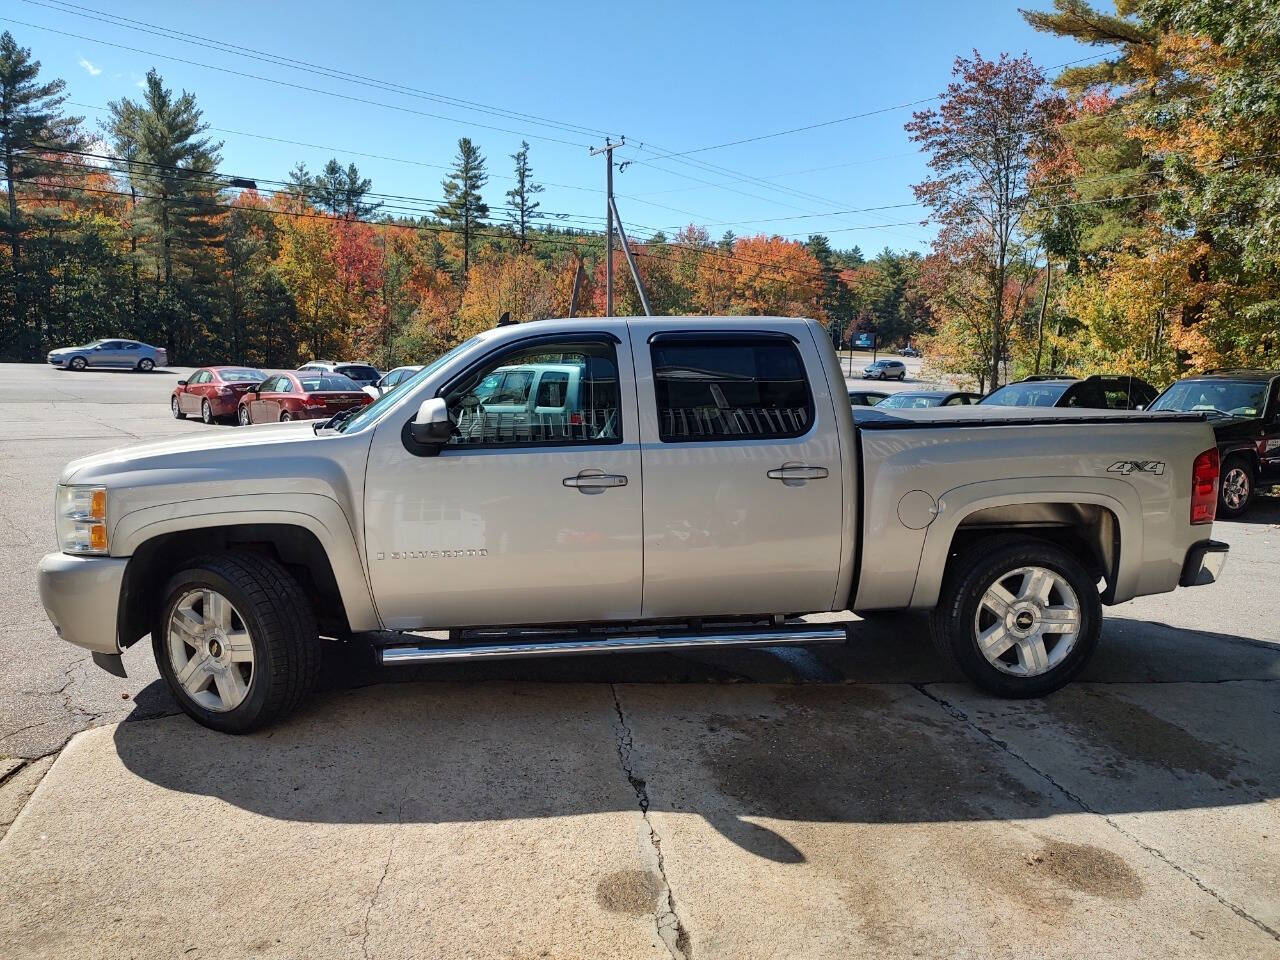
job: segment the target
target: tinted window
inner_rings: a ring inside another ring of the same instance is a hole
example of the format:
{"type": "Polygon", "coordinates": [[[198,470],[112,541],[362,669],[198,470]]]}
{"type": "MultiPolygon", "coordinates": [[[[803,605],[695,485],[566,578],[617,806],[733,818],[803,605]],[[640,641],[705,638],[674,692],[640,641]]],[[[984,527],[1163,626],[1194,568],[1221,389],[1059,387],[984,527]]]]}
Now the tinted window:
{"type": "Polygon", "coordinates": [[[1069,390],[1061,405],[1070,408],[1103,409],[1107,408],[1107,402],[1101,391],[1095,383],[1084,382],[1073,385],[1069,390]]]}
{"type": "Polygon", "coordinates": [[[140,348],[140,344],[133,342],[124,342],[121,348],[128,350],[137,350],[140,348]]]}
{"type": "Polygon", "coordinates": [[[346,365],[335,368],[335,373],[343,375],[355,380],[370,381],[374,381],[378,379],[379,375],[378,371],[371,366],[363,365],[346,365]]]}
{"type": "Polygon", "coordinates": [[[449,444],[459,446],[514,446],[550,444],[618,443],[622,438],[619,383],[615,348],[611,343],[545,343],[505,353],[465,377],[445,394],[454,430],[449,444]],[[551,377],[554,381],[558,380],[564,396],[559,404],[528,403],[534,379],[551,377]],[[576,370],[577,390],[570,396],[566,386],[573,380],[570,370],[576,370]]]}
{"type": "Polygon", "coordinates": [[[968,397],[963,395],[956,395],[947,399],[944,405],[967,405],[971,402],[968,397]]]}
{"type": "Polygon", "coordinates": [[[980,401],[984,404],[1008,406],[1051,407],[1055,406],[1069,385],[1061,383],[1043,382],[1028,382],[1009,384],[995,391],[980,401]]]}
{"type": "Polygon", "coordinates": [[[347,377],[339,375],[330,374],[322,376],[306,375],[298,377],[303,392],[348,391],[356,391],[360,389],[358,385],[347,377]]]}
{"type": "Polygon", "coordinates": [[[563,407],[567,401],[570,377],[567,371],[548,371],[543,373],[538,385],[535,407],[563,407]]]}
{"type": "Polygon", "coordinates": [[[660,437],[665,442],[731,439],[764,439],[796,437],[808,432],[812,422],[813,406],[800,355],[793,342],[778,340],[718,339],[709,336],[707,340],[679,339],[655,342],[651,348],[660,437]]]}

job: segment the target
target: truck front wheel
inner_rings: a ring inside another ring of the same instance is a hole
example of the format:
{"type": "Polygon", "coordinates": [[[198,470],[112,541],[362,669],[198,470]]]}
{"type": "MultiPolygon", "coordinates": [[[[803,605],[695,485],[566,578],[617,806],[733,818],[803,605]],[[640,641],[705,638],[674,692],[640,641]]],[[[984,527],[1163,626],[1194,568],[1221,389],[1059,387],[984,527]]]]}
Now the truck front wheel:
{"type": "Polygon", "coordinates": [[[199,723],[222,732],[245,733],[265,726],[295,710],[314,686],[319,670],[319,643],[314,615],[308,597],[285,569],[271,559],[254,554],[229,552],[200,558],[169,580],[160,614],[152,633],[153,647],[160,672],[179,706],[199,723]]]}
{"type": "Polygon", "coordinates": [[[998,696],[1016,698],[1041,696],[1060,688],[1079,673],[1097,645],[1101,627],[1101,600],[1094,580],[1075,557],[1053,543],[1028,537],[989,538],[954,559],[946,576],[940,601],[930,617],[931,631],[937,648],[979,687],[998,696]]]}

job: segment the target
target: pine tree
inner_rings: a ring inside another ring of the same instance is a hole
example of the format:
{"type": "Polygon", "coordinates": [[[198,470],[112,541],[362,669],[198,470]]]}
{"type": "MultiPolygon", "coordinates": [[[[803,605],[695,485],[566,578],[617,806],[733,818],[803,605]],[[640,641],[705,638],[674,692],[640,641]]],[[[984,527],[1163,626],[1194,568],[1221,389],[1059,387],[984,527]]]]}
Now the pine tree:
{"type": "MultiPolygon", "coordinates": [[[[210,247],[217,242],[218,229],[214,214],[219,201],[219,183],[215,173],[221,145],[202,135],[209,127],[202,120],[194,95],[185,91],[176,98],[157,72],[149,70],[141,102],[126,100],[111,102],[109,128],[136,145],[135,158],[128,175],[137,193],[140,225],[157,248],[158,282],[162,299],[160,332],[171,357],[176,354],[176,317],[179,298],[190,300],[198,294],[194,281],[180,290],[175,278],[175,265],[185,266],[191,281],[212,279],[208,274],[210,247]]],[[[187,302],[186,307],[200,309],[203,305],[187,302]]]]}
{"type": "Polygon", "coordinates": [[[344,169],[334,157],[325,166],[320,173],[310,179],[310,197],[317,207],[334,215],[350,219],[361,219],[376,211],[381,203],[366,203],[362,200],[372,187],[371,179],[362,178],[358,169],[353,162],[344,169]]]}
{"type": "Polygon", "coordinates": [[[463,234],[463,272],[464,282],[469,269],[469,258],[471,242],[474,231],[489,214],[489,209],[481,197],[480,190],[487,182],[484,158],[469,138],[463,137],[458,142],[458,154],[452,170],[443,182],[445,201],[433,212],[463,234]]]}
{"type": "Polygon", "coordinates": [[[84,142],[79,130],[80,118],[62,115],[61,108],[66,98],[63,92],[66,83],[59,78],[44,84],[36,81],[42,64],[32,60],[30,48],[20,48],[7,30],[0,38],[0,143],[8,200],[7,220],[5,226],[9,242],[15,328],[4,337],[12,344],[25,339],[26,316],[22,287],[22,222],[17,193],[19,185],[57,168],[47,158],[61,151],[80,149],[84,142]]]}
{"type": "Polygon", "coordinates": [[[507,192],[508,206],[515,217],[518,227],[520,244],[523,250],[527,245],[527,231],[531,222],[542,215],[538,213],[539,203],[532,198],[542,192],[545,188],[531,180],[531,171],[528,160],[529,144],[522,140],[521,149],[511,156],[515,163],[516,186],[507,192]]]}

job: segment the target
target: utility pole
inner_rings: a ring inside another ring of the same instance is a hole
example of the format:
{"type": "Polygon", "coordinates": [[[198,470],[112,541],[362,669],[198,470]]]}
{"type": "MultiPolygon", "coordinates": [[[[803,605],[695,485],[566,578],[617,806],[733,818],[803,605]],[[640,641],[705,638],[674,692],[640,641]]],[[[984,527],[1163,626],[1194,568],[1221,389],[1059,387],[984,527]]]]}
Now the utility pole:
{"type": "Polygon", "coordinates": [[[612,142],[607,136],[603,147],[590,148],[590,156],[606,155],[607,177],[606,221],[607,228],[606,269],[606,316],[613,316],[613,246],[614,224],[613,181],[613,151],[625,145],[625,137],[621,137],[618,142],[612,142]]]}

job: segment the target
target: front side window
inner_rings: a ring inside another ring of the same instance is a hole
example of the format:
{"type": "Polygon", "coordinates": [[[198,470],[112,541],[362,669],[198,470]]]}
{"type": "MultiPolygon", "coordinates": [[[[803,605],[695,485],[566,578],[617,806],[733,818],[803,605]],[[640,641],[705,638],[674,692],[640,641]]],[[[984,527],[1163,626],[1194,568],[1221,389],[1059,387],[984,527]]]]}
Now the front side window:
{"type": "Polygon", "coordinates": [[[664,442],[794,438],[807,433],[812,424],[814,408],[799,350],[790,340],[755,338],[719,338],[709,334],[705,339],[680,337],[655,339],[651,350],[660,439],[664,442]]]}
{"type": "Polygon", "coordinates": [[[454,430],[448,445],[463,447],[619,443],[622,438],[619,379],[615,348],[612,343],[571,341],[548,342],[504,352],[500,357],[468,374],[444,394],[454,430]],[[543,403],[545,397],[556,397],[560,403],[543,403]],[[545,393],[541,384],[549,384],[545,393]]]}

